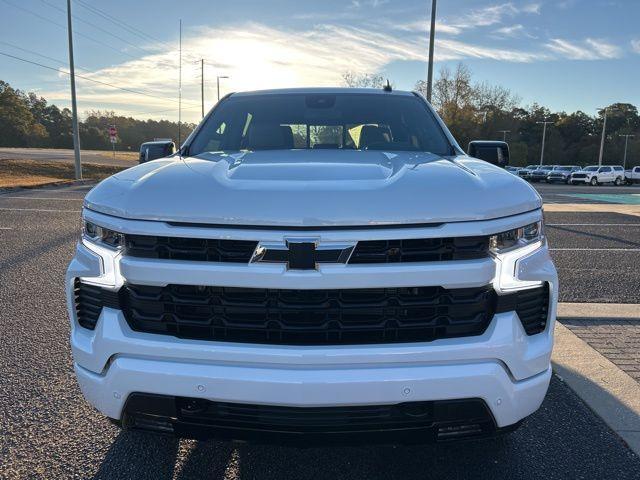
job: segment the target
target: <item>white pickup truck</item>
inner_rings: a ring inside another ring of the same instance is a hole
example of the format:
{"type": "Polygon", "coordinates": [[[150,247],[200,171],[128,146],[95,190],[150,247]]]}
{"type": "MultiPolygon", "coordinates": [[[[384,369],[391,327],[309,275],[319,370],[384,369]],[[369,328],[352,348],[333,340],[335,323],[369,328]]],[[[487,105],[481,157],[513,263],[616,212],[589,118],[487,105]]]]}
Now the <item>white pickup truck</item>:
{"type": "Polygon", "coordinates": [[[640,183],[640,166],[637,166],[625,171],[625,182],[630,185],[631,184],[635,184],[640,183]]]}
{"type": "Polygon", "coordinates": [[[510,431],[541,406],[549,385],[558,282],[544,233],[541,197],[528,183],[499,167],[466,155],[427,101],[419,93],[367,89],[296,89],[235,93],[222,98],[175,155],[141,164],[104,180],[86,196],[83,211],[83,233],[67,272],[66,284],[75,372],[85,398],[123,427],[182,435],[284,442],[320,441],[423,442],[479,437],[510,431]]]}

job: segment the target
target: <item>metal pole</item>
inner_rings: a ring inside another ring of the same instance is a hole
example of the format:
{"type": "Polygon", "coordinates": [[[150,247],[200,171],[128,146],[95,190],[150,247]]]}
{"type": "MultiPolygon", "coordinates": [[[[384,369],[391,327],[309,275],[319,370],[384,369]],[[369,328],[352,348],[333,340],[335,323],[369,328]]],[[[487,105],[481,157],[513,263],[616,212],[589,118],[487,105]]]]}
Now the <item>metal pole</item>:
{"type": "Polygon", "coordinates": [[[600,166],[602,165],[605,137],[607,118],[607,108],[605,108],[604,111],[604,119],[600,147],[598,164],[600,166]]]}
{"type": "Polygon", "coordinates": [[[182,22],[180,18],[179,23],[179,107],[178,130],[178,149],[180,149],[181,143],[181,84],[182,84],[181,80],[182,70],[181,66],[182,50],[182,22]]]}
{"type": "Polygon", "coordinates": [[[217,101],[221,100],[220,99],[220,77],[218,76],[216,77],[217,83],[217,101]]]}
{"type": "Polygon", "coordinates": [[[201,111],[202,119],[204,116],[204,59],[201,59],[201,111]]]}
{"type": "Polygon", "coordinates": [[[625,144],[623,162],[623,169],[627,170],[626,169],[627,154],[628,140],[630,137],[634,137],[636,135],[627,134],[623,135],[618,135],[621,137],[625,137],[625,144]]]}
{"type": "Polygon", "coordinates": [[[436,27],[436,12],[437,0],[432,0],[431,17],[430,34],[429,51],[428,68],[427,91],[427,99],[430,104],[432,100],[433,65],[434,57],[435,25],[436,27]]]}
{"type": "Polygon", "coordinates": [[[552,124],[555,122],[543,121],[541,122],[535,122],[538,124],[543,124],[543,131],[542,144],[540,160],[540,166],[544,165],[543,164],[544,158],[544,150],[546,138],[546,129],[548,124],[552,124]]]}
{"type": "Polygon", "coordinates": [[[75,74],[73,50],[72,18],[71,13],[71,0],[67,0],[67,14],[68,32],[69,54],[70,77],[71,83],[72,118],[73,142],[74,147],[75,169],[75,179],[78,180],[82,179],[82,171],[80,151],[80,145],[78,119],[75,82],[75,74]]]}
{"type": "Polygon", "coordinates": [[[508,133],[512,132],[508,130],[499,130],[498,133],[503,133],[503,141],[506,142],[506,137],[507,133],[508,133]]]}

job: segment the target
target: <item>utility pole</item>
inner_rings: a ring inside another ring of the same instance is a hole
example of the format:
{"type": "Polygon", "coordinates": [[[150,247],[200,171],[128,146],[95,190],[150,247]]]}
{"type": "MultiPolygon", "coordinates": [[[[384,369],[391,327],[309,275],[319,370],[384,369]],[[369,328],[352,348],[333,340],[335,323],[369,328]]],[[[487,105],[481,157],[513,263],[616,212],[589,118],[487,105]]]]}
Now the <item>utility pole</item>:
{"type": "Polygon", "coordinates": [[[218,76],[216,77],[217,81],[217,99],[218,103],[220,99],[220,79],[227,79],[230,77],[226,76],[218,76]]]}
{"type": "Polygon", "coordinates": [[[626,134],[624,135],[618,135],[621,137],[625,137],[624,159],[623,162],[623,169],[627,170],[626,169],[627,153],[628,142],[628,140],[630,137],[632,138],[636,136],[631,134],[626,134]]]}
{"type": "Polygon", "coordinates": [[[80,145],[78,121],[75,81],[75,74],[73,50],[72,18],[71,11],[71,0],[67,0],[67,14],[68,32],[69,54],[70,75],[71,87],[72,115],[72,124],[75,166],[75,179],[78,180],[82,179],[82,172],[80,152],[80,145]]]}
{"type": "Polygon", "coordinates": [[[607,116],[607,107],[605,107],[604,112],[604,119],[600,145],[599,156],[598,165],[600,166],[602,165],[603,157],[604,146],[606,130],[607,116]]]}
{"type": "Polygon", "coordinates": [[[201,59],[201,111],[202,119],[204,116],[204,59],[201,59]]]}
{"type": "Polygon", "coordinates": [[[542,146],[541,151],[540,164],[538,165],[542,166],[543,165],[544,157],[544,151],[546,136],[546,129],[548,124],[554,125],[552,124],[555,122],[544,121],[540,121],[542,122],[535,122],[538,124],[543,124],[543,129],[542,146]]]}
{"type": "Polygon", "coordinates": [[[503,141],[506,142],[506,134],[512,132],[509,130],[499,130],[498,133],[502,133],[503,135],[503,141]]]}
{"type": "Polygon", "coordinates": [[[178,128],[178,148],[180,151],[181,145],[181,97],[182,89],[181,91],[182,85],[182,65],[181,61],[182,57],[182,22],[180,18],[179,23],[179,93],[179,105],[178,128]]]}
{"type": "Polygon", "coordinates": [[[428,68],[427,91],[427,100],[430,104],[432,100],[433,67],[434,57],[434,48],[436,20],[436,12],[437,0],[432,0],[430,34],[429,51],[428,68]]]}

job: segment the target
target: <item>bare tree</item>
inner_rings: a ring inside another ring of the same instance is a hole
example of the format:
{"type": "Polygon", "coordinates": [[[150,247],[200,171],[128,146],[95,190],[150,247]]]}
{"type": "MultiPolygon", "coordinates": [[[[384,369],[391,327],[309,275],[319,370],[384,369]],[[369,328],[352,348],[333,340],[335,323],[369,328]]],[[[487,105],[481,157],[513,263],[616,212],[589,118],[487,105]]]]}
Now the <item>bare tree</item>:
{"type": "Polygon", "coordinates": [[[378,74],[364,73],[358,73],[349,71],[342,74],[343,84],[348,87],[355,88],[381,88],[386,84],[384,77],[378,74]]]}

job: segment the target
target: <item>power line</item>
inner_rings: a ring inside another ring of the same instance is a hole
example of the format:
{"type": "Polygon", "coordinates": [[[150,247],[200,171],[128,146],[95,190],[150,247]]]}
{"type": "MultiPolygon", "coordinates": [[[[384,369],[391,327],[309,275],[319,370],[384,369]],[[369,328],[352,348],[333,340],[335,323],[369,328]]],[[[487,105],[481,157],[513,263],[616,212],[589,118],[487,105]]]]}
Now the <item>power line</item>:
{"type": "MultiPolygon", "coordinates": [[[[84,80],[116,89],[135,94],[142,95],[152,98],[168,101],[177,102],[177,100],[171,98],[159,96],[140,91],[117,86],[106,82],[94,79],[81,75],[76,74],[75,76],[84,80]]],[[[1,55],[34,65],[47,69],[68,75],[70,75],[70,73],[55,67],[53,67],[23,58],[0,51],[0,55],[1,55]]],[[[193,103],[191,104],[195,106],[197,104],[193,103]]]]}
{"type": "MultiPolygon", "coordinates": [[[[16,49],[23,51],[23,52],[32,54],[61,64],[68,67],[68,62],[63,61],[28,49],[0,40],[0,44],[1,43],[10,47],[16,49]]],[[[86,71],[88,73],[94,73],[87,69],[82,67],[78,67],[76,64],[76,68],[82,70],[86,71]]]]}
{"type": "MultiPolygon", "coordinates": [[[[152,51],[139,46],[123,38],[96,24],[86,20],[82,18],[77,15],[73,14],[72,17],[78,21],[86,24],[112,37],[149,55],[157,55],[157,52],[152,51]]],[[[48,6],[61,12],[66,14],[65,10],[55,5],[50,3],[46,0],[39,0],[43,3],[48,6]]],[[[166,63],[157,63],[160,65],[169,66],[173,66],[166,63]]]]}
{"type": "Polygon", "coordinates": [[[158,42],[170,48],[174,48],[173,46],[163,41],[144,32],[141,32],[135,27],[129,25],[123,21],[81,0],[75,0],[78,4],[92,13],[114,24],[120,28],[143,39],[158,42]]]}
{"type": "MultiPolygon", "coordinates": [[[[15,8],[41,19],[42,20],[57,26],[65,30],[68,30],[66,26],[21,6],[13,4],[7,0],[1,0],[5,3],[15,8]]],[[[88,35],[75,31],[75,35],[85,38],[95,43],[105,46],[110,49],[124,56],[126,56],[134,60],[139,60],[139,58],[117,49],[110,45],[92,37],[88,35]]]]}

